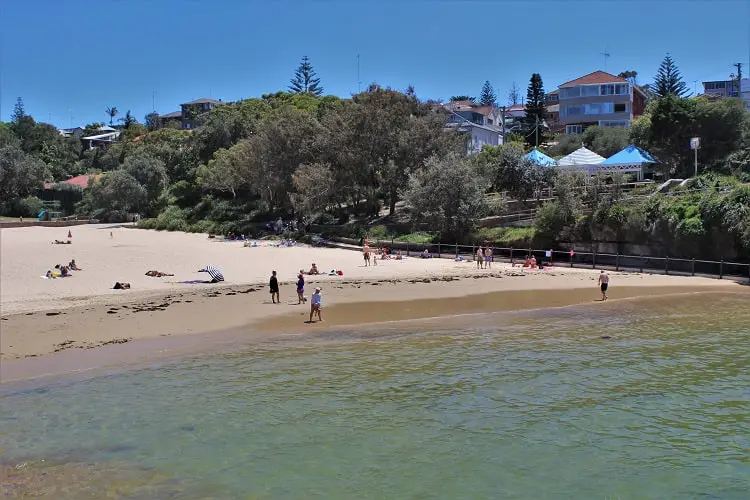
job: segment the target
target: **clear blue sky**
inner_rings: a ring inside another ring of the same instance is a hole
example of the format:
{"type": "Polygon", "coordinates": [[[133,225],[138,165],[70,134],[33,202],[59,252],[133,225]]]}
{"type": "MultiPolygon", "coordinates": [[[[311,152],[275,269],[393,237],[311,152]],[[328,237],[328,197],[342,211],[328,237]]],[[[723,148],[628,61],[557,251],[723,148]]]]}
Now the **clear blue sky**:
{"type": "Polygon", "coordinates": [[[361,78],[364,88],[370,81],[401,90],[412,84],[421,98],[446,98],[459,94],[478,95],[483,82],[489,78],[503,103],[514,80],[524,92],[531,72],[540,72],[548,91],[566,81],[604,67],[604,48],[611,54],[606,69],[614,73],[630,69],[638,71],[640,84],[650,82],[666,52],[673,56],[691,90],[696,81],[727,78],[734,62],[744,62],[743,73],[750,74],[750,0],[672,1],[499,1],[294,1],[266,2],[243,0],[119,0],[1,0],[0,5],[0,119],[7,121],[18,95],[24,99],[28,113],[62,127],[107,120],[104,109],[114,105],[123,113],[129,109],[140,121],[151,109],[154,92],[156,112],[165,113],[177,110],[179,104],[202,96],[233,100],[285,89],[302,55],[309,55],[327,93],[346,96],[357,91],[357,54],[361,54],[361,78]]]}

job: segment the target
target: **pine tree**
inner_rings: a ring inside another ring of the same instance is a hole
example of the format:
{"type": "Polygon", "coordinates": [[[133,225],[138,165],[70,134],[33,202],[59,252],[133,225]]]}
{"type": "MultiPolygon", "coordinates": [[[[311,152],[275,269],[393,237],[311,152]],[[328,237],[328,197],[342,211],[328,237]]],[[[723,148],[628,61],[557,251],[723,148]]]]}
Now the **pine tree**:
{"type": "Polygon", "coordinates": [[[540,74],[534,73],[531,77],[527,92],[525,109],[526,141],[529,144],[536,144],[538,138],[539,143],[543,142],[543,138],[542,133],[546,116],[545,93],[543,86],[543,81],[540,74]]]}
{"type": "Polygon", "coordinates": [[[317,77],[312,65],[310,64],[308,56],[304,56],[298,68],[295,72],[295,76],[290,81],[289,91],[295,93],[308,93],[317,96],[321,96],[323,92],[323,88],[320,84],[320,79],[317,77]]]}
{"type": "Polygon", "coordinates": [[[16,123],[20,122],[26,115],[23,100],[21,97],[18,97],[15,105],[13,113],[11,117],[11,122],[16,123]]]}
{"type": "Polygon", "coordinates": [[[688,93],[687,86],[683,80],[679,70],[670,55],[667,54],[660,66],[653,83],[650,88],[658,98],[662,98],[671,95],[682,98],[688,93]]]}
{"type": "Polygon", "coordinates": [[[487,79],[483,85],[480,96],[480,105],[485,106],[496,106],[497,97],[493,87],[487,79]]]}
{"type": "Polygon", "coordinates": [[[458,95],[454,96],[451,96],[450,100],[451,102],[462,101],[470,101],[473,103],[475,100],[475,98],[467,95],[458,95]]]}

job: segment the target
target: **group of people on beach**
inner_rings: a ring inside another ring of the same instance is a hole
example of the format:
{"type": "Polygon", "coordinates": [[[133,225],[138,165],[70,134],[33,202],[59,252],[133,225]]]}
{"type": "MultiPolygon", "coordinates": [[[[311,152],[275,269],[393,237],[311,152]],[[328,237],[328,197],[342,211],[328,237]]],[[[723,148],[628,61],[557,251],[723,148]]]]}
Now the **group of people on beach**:
{"type": "Polygon", "coordinates": [[[72,276],[71,271],[81,271],[82,269],[76,264],[75,259],[71,259],[70,263],[67,265],[61,265],[59,264],[55,265],[54,270],[48,270],[43,278],[52,279],[60,277],[67,277],[72,276]]]}
{"type": "Polygon", "coordinates": [[[479,246],[476,252],[476,260],[478,269],[491,269],[491,265],[494,260],[493,251],[491,247],[487,246],[483,250],[483,247],[479,246]]]}
{"type": "MultiPolygon", "coordinates": [[[[310,314],[308,323],[312,323],[315,316],[318,321],[322,322],[322,287],[315,287],[313,295],[311,297],[311,303],[310,314]]],[[[276,271],[273,270],[269,282],[269,289],[273,304],[280,304],[280,286],[276,271]]],[[[307,302],[307,298],[304,294],[305,290],[305,283],[304,274],[300,273],[297,277],[296,288],[298,299],[298,304],[303,304],[307,302]]],[[[317,267],[313,263],[313,267],[317,272],[317,267]]]]}

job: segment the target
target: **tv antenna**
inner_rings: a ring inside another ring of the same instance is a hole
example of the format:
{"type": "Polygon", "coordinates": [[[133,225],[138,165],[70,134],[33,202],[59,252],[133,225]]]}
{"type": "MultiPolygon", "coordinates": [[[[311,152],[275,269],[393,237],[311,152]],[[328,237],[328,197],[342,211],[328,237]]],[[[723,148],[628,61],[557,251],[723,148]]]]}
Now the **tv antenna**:
{"type": "Polygon", "coordinates": [[[605,50],[603,53],[599,53],[604,57],[604,69],[606,72],[607,66],[607,61],[610,56],[611,56],[606,47],[605,46],[605,50]]]}
{"type": "Polygon", "coordinates": [[[361,82],[362,84],[360,77],[360,55],[358,52],[357,57],[357,77],[358,89],[358,93],[361,93],[361,82]]]}

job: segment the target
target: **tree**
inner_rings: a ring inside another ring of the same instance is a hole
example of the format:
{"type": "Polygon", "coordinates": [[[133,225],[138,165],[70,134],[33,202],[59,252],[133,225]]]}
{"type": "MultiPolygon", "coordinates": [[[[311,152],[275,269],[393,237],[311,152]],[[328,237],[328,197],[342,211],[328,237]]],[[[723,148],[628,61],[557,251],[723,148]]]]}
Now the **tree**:
{"type": "Polygon", "coordinates": [[[92,184],[86,192],[84,199],[85,206],[93,211],[98,211],[106,216],[112,212],[130,213],[140,211],[147,203],[148,197],[147,190],[131,175],[122,169],[105,174],[92,184]]]}
{"type": "Polygon", "coordinates": [[[320,79],[316,77],[316,74],[309,60],[308,56],[304,56],[298,68],[295,72],[295,76],[290,81],[289,90],[294,93],[308,93],[317,96],[321,96],[323,92],[323,88],[320,84],[320,79]]]}
{"type": "Polygon", "coordinates": [[[125,160],[122,169],[134,178],[145,188],[148,202],[153,205],[162,192],[167,187],[168,179],[167,172],[163,161],[155,157],[148,155],[145,151],[141,150],[134,154],[128,155],[125,160]]]}
{"type": "Polygon", "coordinates": [[[508,105],[511,106],[519,104],[521,99],[521,94],[519,89],[514,81],[508,94],[508,105]]]}
{"type": "Polygon", "coordinates": [[[11,123],[17,123],[27,116],[25,112],[25,108],[22,97],[18,97],[15,105],[13,113],[11,116],[11,123]]]}
{"type": "Polygon", "coordinates": [[[544,141],[543,133],[544,121],[546,117],[545,90],[544,91],[542,78],[540,74],[535,73],[531,76],[529,85],[527,89],[525,121],[526,144],[537,145],[544,141]]]}
{"type": "Polygon", "coordinates": [[[20,147],[12,145],[8,145],[0,148],[0,200],[7,202],[14,199],[27,197],[43,187],[44,181],[48,176],[47,166],[33,155],[26,154],[20,147]]]}
{"type": "Polygon", "coordinates": [[[651,89],[657,97],[662,98],[671,95],[680,98],[685,96],[688,92],[687,87],[683,80],[680,72],[670,55],[668,53],[662,62],[654,80],[654,84],[650,86],[651,89]]]}
{"type": "Polygon", "coordinates": [[[124,117],[119,119],[120,122],[123,123],[125,129],[129,129],[132,125],[139,123],[138,122],[132,115],[129,109],[124,117]]]}
{"type": "Polygon", "coordinates": [[[474,163],[465,157],[454,153],[441,159],[435,156],[426,161],[423,169],[416,171],[411,178],[406,196],[407,203],[411,208],[417,221],[427,221],[440,231],[444,238],[461,238],[475,228],[480,218],[486,214],[487,204],[485,193],[489,184],[479,171],[474,163]]]}
{"type": "Polygon", "coordinates": [[[582,141],[589,149],[606,158],[611,156],[627,147],[629,143],[629,137],[628,130],[623,127],[607,127],[593,126],[587,128],[582,135],[582,141]]]}
{"type": "Polygon", "coordinates": [[[489,106],[496,107],[497,96],[490,82],[488,80],[483,84],[480,96],[480,105],[485,106],[489,106]]]}
{"type": "Polygon", "coordinates": [[[106,108],[105,113],[109,116],[110,120],[110,126],[112,126],[115,117],[118,113],[118,111],[116,107],[110,107],[106,108]]]}
{"type": "Polygon", "coordinates": [[[237,192],[248,184],[250,176],[248,170],[250,162],[255,155],[252,143],[248,140],[243,140],[227,149],[219,149],[207,164],[198,167],[197,178],[198,184],[204,188],[231,193],[233,198],[237,198],[237,192]]]}
{"type": "Polygon", "coordinates": [[[159,114],[155,112],[145,114],[144,122],[149,131],[153,131],[157,130],[161,128],[161,120],[159,114]]]}
{"type": "Polygon", "coordinates": [[[463,101],[469,101],[473,103],[475,101],[475,97],[473,97],[466,95],[456,95],[458,96],[453,96],[450,98],[450,102],[463,101]]]}
{"type": "Polygon", "coordinates": [[[637,78],[638,72],[633,70],[629,70],[619,73],[617,76],[624,79],[628,80],[631,85],[636,86],[637,86],[637,78]]]}
{"type": "Polygon", "coordinates": [[[311,218],[324,211],[331,202],[334,193],[336,189],[334,176],[329,165],[314,163],[300,166],[291,177],[295,192],[292,196],[292,202],[296,212],[302,216],[311,218]]]}

